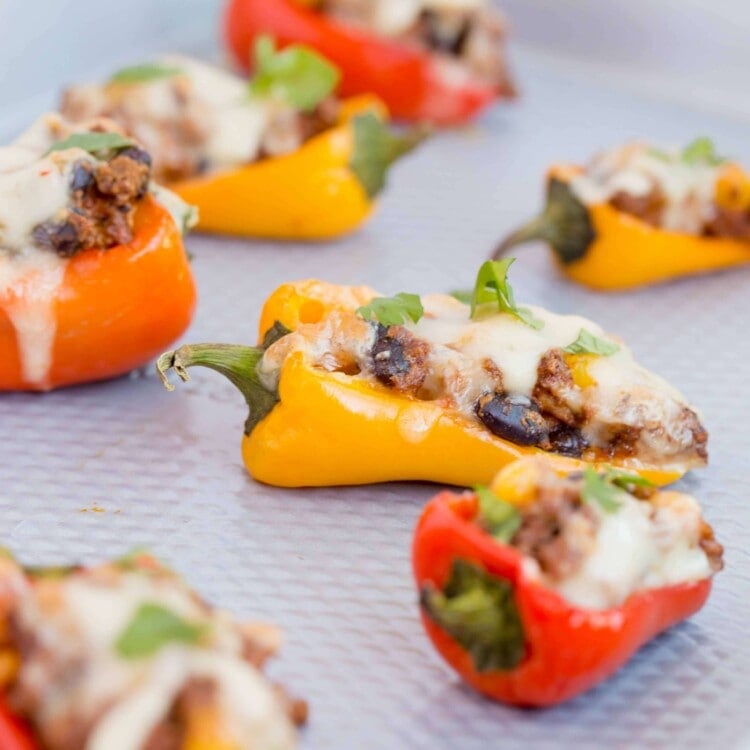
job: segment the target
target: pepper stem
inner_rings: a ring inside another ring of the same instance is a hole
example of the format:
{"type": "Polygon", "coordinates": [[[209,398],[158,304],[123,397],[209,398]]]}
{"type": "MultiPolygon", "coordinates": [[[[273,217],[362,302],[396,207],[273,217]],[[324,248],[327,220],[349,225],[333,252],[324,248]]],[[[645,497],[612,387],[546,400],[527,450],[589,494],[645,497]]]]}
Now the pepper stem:
{"type": "Polygon", "coordinates": [[[492,576],[477,565],[457,558],[453,563],[450,577],[443,592],[430,585],[423,588],[421,594],[421,605],[426,614],[469,653],[478,672],[509,671],[518,666],[525,656],[525,644],[522,623],[514,598],[512,585],[507,581],[492,576]]]}
{"type": "Polygon", "coordinates": [[[190,379],[188,372],[189,367],[205,367],[220,373],[230,380],[244,396],[249,408],[249,415],[245,424],[245,434],[249,435],[257,424],[269,413],[279,401],[279,395],[276,389],[270,389],[262,383],[257,371],[264,352],[264,348],[222,344],[198,344],[183,346],[175,351],[168,352],[160,356],[155,367],[166,389],[172,391],[174,387],[169,380],[169,372],[173,370],[184,383],[190,379]]]}
{"type": "Polygon", "coordinates": [[[491,258],[496,260],[505,255],[515,246],[537,240],[546,241],[556,253],[563,264],[569,264],[584,257],[596,236],[588,209],[576,196],[567,182],[554,178],[549,181],[546,205],[543,213],[505,238],[496,249],[491,258]]]}

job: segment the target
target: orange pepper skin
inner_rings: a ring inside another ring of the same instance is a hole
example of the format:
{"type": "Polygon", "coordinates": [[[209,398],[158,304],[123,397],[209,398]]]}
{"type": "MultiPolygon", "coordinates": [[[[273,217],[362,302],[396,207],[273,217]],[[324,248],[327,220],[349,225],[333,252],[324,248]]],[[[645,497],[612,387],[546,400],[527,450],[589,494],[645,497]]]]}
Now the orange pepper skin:
{"type": "MultiPolygon", "coordinates": [[[[596,237],[581,259],[568,264],[557,262],[564,274],[572,280],[599,291],[619,291],[668,281],[678,277],[697,275],[750,263],[750,242],[737,239],[697,236],[658,229],[633,216],[618,210],[608,204],[589,205],[589,213],[596,237]]],[[[567,181],[577,170],[562,166],[553,168],[550,175],[567,181]]]]}
{"type": "Polygon", "coordinates": [[[341,118],[338,125],[312,138],[293,153],[264,160],[222,173],[198,177],[169,185],[171,189],[199,210],[198,230],[246,237],[289,240],[322,240],[334,238],[350,233],[363,224],[373,213],[375,205],[350,167],[354,146],[352,118],[371,110],[385,120],[385,108],[378,99],[366,95],[343,102],[341,118]]]}
{"type": "Polygon", "coordinates": [[[91,249],[80,252],[68,261],[62,285],[55,293],[54,311],[57,326],[48,378],[42,383],[27,382],[23,375],[15,330],[8,316],[8,310],[18,301],[16,296],[0,297],[0,391],[21,390],[49,390],[60,387],[112,378],[145,364],[184,332],[192,319],[196,301],[196,288],[184,248],[180,231],[169,213],[153,199],[147,198],[136,213],[133,239],[130,243],[105,250],[91,249]]]}
{"type": "Polygon", "coordinates": [[[426,632],[439,654],[472,687],[493,700],[518,706],[543,707],[559,704],[589,690],[615,673],[646,643],[660,633],[697,612],[706,602],[712,586],[711,578],[693,582],[633,593],[621,606],[601,611],[586,610],[569,603],[556,592],[529,578],[524,569],[522,555],[515,549],[499,542],[483,531],[474,521],[477,511],[476,496],[443,492],[428,503],[416,528],[412,550],[413,571],[418,590],[422,592],[427,585],[443,591],[455,560],[467,561],[478,566],[495,579],[510,582],[524,631],[525,655],[518,666],[509,670],[478,672],[468,651],[422,610],[422,619],[426,632]]]}

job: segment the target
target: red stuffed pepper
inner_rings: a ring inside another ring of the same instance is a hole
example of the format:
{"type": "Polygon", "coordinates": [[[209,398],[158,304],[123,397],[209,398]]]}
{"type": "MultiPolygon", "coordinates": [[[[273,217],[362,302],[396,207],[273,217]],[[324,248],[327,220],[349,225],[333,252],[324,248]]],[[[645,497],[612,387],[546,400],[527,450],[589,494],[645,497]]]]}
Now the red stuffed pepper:
{"type": "Polygon", "coordinates": [[[469,120],[498,98],[516,96],[504,56],[505,21],[487,0],[479,0],[456,8],[444,0],[377,0],[371,3],[354,3],[343,0],[230,0],[226,14],[225,33],[228,45],[238,64],[247,70],[251,62],[251,50],[259,35],[272,34],[282,46],[297,42],[313,47],[339,67],[343,74],[341,91],[344,96],[371,92],[384,100],[395,118],[412,121],[427,121],[444,125],[460,124],[469,120]]]}
{"type": "Polygon", "coordinates": [[[534,457],[511,464],[500,473],[490,489],[480,488],[473,494],[441,493],[428,504],[418,525],[413,546],[414,566],[425,628],[441,656],[474,688],[497,701],[524,706],[548,706],[571,699],[605,680],[626,663],[643,644],[700,609],[709,595],[712,575],[722,568],[722,550],[692,497],[670,491],[657,491],[640,477],[613,470],[561,473],[542,460],[534,457]]]}

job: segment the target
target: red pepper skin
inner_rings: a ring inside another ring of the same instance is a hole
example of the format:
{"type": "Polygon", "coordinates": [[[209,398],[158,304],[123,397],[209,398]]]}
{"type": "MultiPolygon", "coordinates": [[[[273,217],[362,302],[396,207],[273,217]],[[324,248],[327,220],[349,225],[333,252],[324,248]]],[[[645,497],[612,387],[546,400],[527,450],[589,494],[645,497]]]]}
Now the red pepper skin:
{"type": "Polygon", "coordinates": [[[416,529],[413,546],[413,567],[418,590],[430,583],[442,590],[448,578],[453,561],[458,558],[479,564],[493,576],[510,581],[515,589],[515,599],[523,624],[526,642],[526,656],[519,666],[508,672],[477,672],[467,652],[423,612],[423,624],[436,649],[464,680],[481,693],[500,702],[529,707],[551,706],[568,700],[592,688],[609,677],[627,662],[639,648],[658,634],[698,611],[707,600],[711,587],[711,579],[636,593],[619,607],[604,611],[588,611],[569,604],[561,596],[526,577],[522,569],[522,557],[516,550],[493,539],[474,523],[477,510],[476,496],[443,492],[426,506],[416,529]]]}
{"type": "Polygon", "coordinates": [[[39,750],[38,746],[34,740],[29,730],[12,714],[2,698],[0,696],[0,750],[39,750]]]}
{"type": "Polygon", "coordinates": [[[393,118],[410,121],[427,121],[440,125],[457,125],[470,120],[500,96],[513,96],[513,91],[486,84],[466,82],[452,83],[443,76],[433,56],[425,51],[350,28],[315,11],[288,0],[230,0],[225,17],[225,37],[230,50],[243,70],[249,70],[253,46],[257,36],[271,34],[281,47],[294,43],[305,44],[315,49],[340,68],[343,76],[339,93],[344,96],[366,93],[375,94],[385,102],[393,118]]]}

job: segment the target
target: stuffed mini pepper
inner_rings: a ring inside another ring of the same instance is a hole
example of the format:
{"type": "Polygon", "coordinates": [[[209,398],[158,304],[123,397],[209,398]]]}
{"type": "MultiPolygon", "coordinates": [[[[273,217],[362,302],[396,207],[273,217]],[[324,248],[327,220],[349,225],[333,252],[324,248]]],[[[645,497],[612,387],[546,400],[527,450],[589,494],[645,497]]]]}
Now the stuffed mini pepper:
{"type": "Polygon", "coordinates": [[[645,642],[701,609],[710,593],[712,576],[722,568],[722,550],[693,497],[671,491],[658,491],[640,476],[611,469],[565,472],[541,458],[526,458],[504,468],[489,487],[480,487],[473,493],[441,493],[427,505],[415,531],[413,561],[424,625],[437,650],[465,681],[485,695],[505,703],[528,706],[548,706],[568,700],[600,683],[622,667],[645,642]]]}
{"type": "Polygon", "coordinates": [[[142,365],[183,333],[193,316],[196,292],[181,236],[193,224],[194,212],[183,201],[151,182],[151,156],[138,142],[126,136],[112,123],[102,119],[74,125],[53,114],[42,117],[12,145],[0,149],[0,390],[42,390],[117,376],[142,365]]]}
{"type": "Polygon", "coordinates": [[[283,286],[268,299],[261,318],[261,346],[189,345],[161,357],[157,366],[166,383],[170,369],[186,380],[188,367],[205,366],[221,372],[240,388],[250,407],[242,448],[249,473],[262,482],[283,486],[343,485],[398,480],[423,480],[463,485],[489,481],[500,466],[522,455],[548,453],[562,466],[579,468],[587,462],[609,462],[645,473],[658,482],[666,482],[707,461],[707,435],[695,410],[674,389],[636,363],[630,350],[590,320],[517,305],[506,275],[510,261],[483,264],[469,305],[447,295],[401,294],[385,299],[366,287],[337,287],[312,280],[283,286]]]}
{"type": "Polygon", "coordinates": [[[23,569],[8,556],[0,561],[0,741],[3,750],[234,750],[290,750],[297,746],[294,725],[306,718],[306,704],[290,698],[261,673],[265,662],[278,649],[279,633],[268,625],[239,623],[228,613],[215,609],[199,598],[180,578],[147,555],[139,554],[92,568],[23,569]]]}
{"type": "Polygon", "coordinates": [[[574,280],[599,290],[619,290],[717,270],[750,262],[750,177],[736,164],[717,157],[710,139],[700,138],[681,151],[664,151],[642,143],[633,143],[596,156],[587,167],[554,166],[549,174],[546,209],[540,216],[508,237],[494,255],[500,257],[521,243],[538,240],[547,241],[564,273],[574,280]]]}
{"type": "Polygon", "coordinates": [[[449,125],[465,123],[498,98],[515,96],[515,91],[505,58],[506,21],[489,0],[230,0],[226,16],[226,38],[237,63],[246,69],[251,62],[251,47],[260,34],[272,33],[284,45],[297,42],[309,45],[334,62],[343,72],[342,90],[346,95],[372,92],[382,99],[397,119],[449,125]]]}
{"type": "Polygon", "coordinates": [[[388,129],[383,103],[369,95],[342,101],[333,96],[340,76],[335,67],[305,47],[293,46],[278,53],[267,36],[256,44],[256,75],[250,83],[221,69],[184,57],[172,56],[119,71],[104,85],[81,86],[66,90],[61,106],[64,115],[76,120],[105,114],[146,145],[154,157],[155,176],[199,210],[199,229],[213,232],[280,239],[327,239],[354,231],[370,216],[391,164],[420,140],[422,132],[396,136],[388,129]]]}

